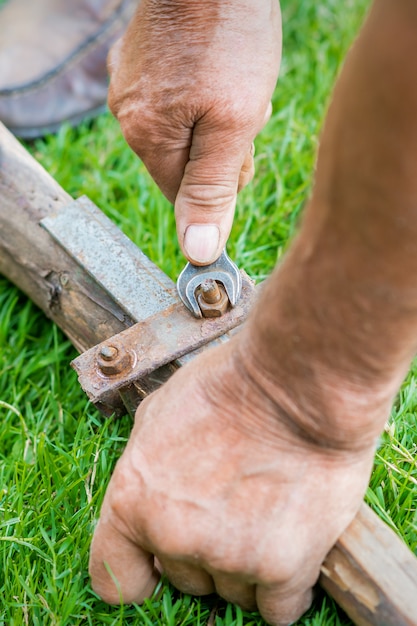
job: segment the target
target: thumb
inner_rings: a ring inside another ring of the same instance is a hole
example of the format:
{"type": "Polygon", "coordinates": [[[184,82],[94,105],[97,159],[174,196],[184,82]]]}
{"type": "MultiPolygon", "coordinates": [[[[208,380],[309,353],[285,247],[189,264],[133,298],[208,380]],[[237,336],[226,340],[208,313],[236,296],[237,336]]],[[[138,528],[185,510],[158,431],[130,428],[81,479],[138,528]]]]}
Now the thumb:
{"type": "Polygon", "coordinates": [[[154,563],[154,557],[119,531],[116,525],[112,523],[110,515],[103,512],[95,530],[90,552],[89,571],[93,590],[106,602],[112,604],[118,604],[123,603],[128,604],[133,602],[142,603],[144,599],[151,596],[159,578],[159,572],[154,563]]]}
{"type": "Polygon", "coordinates": [[[90,550],[89,571],[93,590],[106,602],[110,604],[128,604],[133,602],[142,603],[144,599],[151,596],[160,576],[159,570],[155,562],[154,556],[141,546],[129,530],[132,526],[137,529],[139,534],[139,524],[135,524],[131,517],[134,510],[132,506],[132,489],[136,498],[140,499],[139,491],[132,486],[132,482],[129,478],[129,464],[126,460],[127,449],[133,445],[129,442],[124,453],[118,462],[107,489],[100,512],[100,518],[94,532],[90,550]]]}
{"type": "Polygon", "coordinates": [[[195,126],[189,160],[184,169],[184,173],[175,203],[175,210],[178,239],[182,250],[187,259],[196,265],[206,265],[215,261],[220,255],[226,244],[232,225],[242,167],[247,167],[248,157],[252,160],[251,149],[252,138],[236,139],[236,135],[225,139],[225,132],[207,132],[204,125],[200,122],[195,126]]]}

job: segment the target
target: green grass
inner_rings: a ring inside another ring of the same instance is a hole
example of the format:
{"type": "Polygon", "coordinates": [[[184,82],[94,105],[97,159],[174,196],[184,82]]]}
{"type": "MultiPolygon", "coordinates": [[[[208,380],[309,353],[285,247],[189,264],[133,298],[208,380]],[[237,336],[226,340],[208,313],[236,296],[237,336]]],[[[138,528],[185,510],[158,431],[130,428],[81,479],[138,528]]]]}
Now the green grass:
{"type": "MultiPolygon", "coordinates": [[[[58,329],[11,284],[0,278],[0,626],[155,624],[178,626],[206,624],[213,611],[215,626],[263,625],[261,618],[213,598],[197,599],[181,595],[163,581],[158,595],[141,607],[109,607],[96,598],[90,588],[87,570],[89,543],[101,501],[113,467],[124,446],[131,427],[131,419],[105,420],[86,400],[68,363],[76,352],[58,329]]],[[[232,257],[256,279],[262,279],[269,274],[294,231],[311,182],[317,138],[329,94],[343,56],[360,23],[368,4],[365,0],[315,2],[288,0],[284,1],[285,49],[280,82],[275,94],[273,118],[257,140],[256,175],[253,184],[241,194],[229,247],[232,257]]],[[[32,144],[29,148],[65,189],[75,196],[86,193],[104,211],[173,279],[184,264],[176,240],[173,212],[120,135],[116,122],[107,114],[74,130],[64,127],[58,135],[32,144]]],[[[405,540],[415,552],[417,547],[416,487],[417,403],[416,385],[417,369],[413,368],[397,397],[390,425],[381,440],[367,497],[369,503],[405,540]]],[[[311,610],[297,623],[307,626],[334,626],[351,623],[329,598],[320,594],[311,610]]]]}

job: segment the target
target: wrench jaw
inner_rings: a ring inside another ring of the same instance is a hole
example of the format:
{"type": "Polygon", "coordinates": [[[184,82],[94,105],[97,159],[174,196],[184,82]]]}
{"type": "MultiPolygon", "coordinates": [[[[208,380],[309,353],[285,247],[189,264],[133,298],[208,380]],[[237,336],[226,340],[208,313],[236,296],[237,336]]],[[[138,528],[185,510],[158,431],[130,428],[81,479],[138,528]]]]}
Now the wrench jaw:
{"type": "Polygon", "coordinates": [[[239,299],[242,287],[242,278],[239,270],[227,254],[224,249],[221,255],[213,264],[205,266],[194,266],[189,262],[178,277],[177,286],[178,293],[182,301],[195,317],[202,318],[202,313],[196,298],[196,291],[206,279],[211,279],[222,284],[228,297],[231,307],[234,307],[239,299]]]}

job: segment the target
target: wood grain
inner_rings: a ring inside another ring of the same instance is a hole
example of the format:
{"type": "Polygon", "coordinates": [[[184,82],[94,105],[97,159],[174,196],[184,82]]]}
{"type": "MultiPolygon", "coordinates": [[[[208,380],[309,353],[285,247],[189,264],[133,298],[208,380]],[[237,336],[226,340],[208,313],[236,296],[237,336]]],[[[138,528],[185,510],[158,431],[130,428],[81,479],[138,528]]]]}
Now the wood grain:
{"type": "Polygon", "coordinates": [[[26,151],[12,135],[0,123],[0,272],[14,283],[36,303],[65,333],[79,351],[83,351],[129,326],[132,322],[107,294],[74,262],[40,225],[41,219],[63,210],[72,199],[57,183],[26,151]]]}
{"type": "Polygon", "coordinates": [[[321,568],[320,584],[348,614],[354,623],[363,626],[371,625],[380,626],[415,626],[417,622],[417,559],[400,538],[367,506],[363,504],[358,514],[330,552],[321,568]]]}
{"type": "MultiPolygon", "coordinates": [[[[56,182],[21,146],[0,123],[0,271],[32,299],[64,332],[79,351],[83,351],[128,327],[133,323],[121,309],[40,226],[40,219],[63,210],[72,199],[56,182]]],[[[417,626],[417,560],[400,538],[364,504],[357,516],[341,537],[324,562],[319,583],[340,605],[356,624],[382,626],[417,626]]],[[[164,371],[167,376],[176,368],[168,368],[164,371]]],[[[145,388],[144,395],[153,389],[145,388]]]]}

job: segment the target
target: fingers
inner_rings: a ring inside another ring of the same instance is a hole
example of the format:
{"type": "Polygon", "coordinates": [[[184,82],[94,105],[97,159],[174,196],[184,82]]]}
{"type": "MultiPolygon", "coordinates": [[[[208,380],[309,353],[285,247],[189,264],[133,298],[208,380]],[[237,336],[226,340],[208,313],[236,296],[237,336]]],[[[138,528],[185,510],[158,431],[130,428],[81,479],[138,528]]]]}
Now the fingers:
{"type": "MultiPolygon", "coordinates": [[[[251,146],[245,157],[243,164],[240,172],[238,184],[238,192],[240,192],[244,187],[250,183],[253,178],[255,171],[254,159],[255,151],[255,146],[253,142],[252,142],[251,146]]],[[[270,118],[272,114],[272,104],[270,101],[269,103],[261,126],[258,130],[258,132],[266,125],[270,118]]]]}
{"type": "MultiPolygon", "coordinates": [[[[177,123],[159,116],[136,102],[131,106],[124,105],[121,110],[117,88],[111,82],[109,93],[109,106],[120,122],[126,141],[142,160],[153,179],[164,194],[175,206],[178,239],[184,255],[196,265],[206,265],[216,260],[224,248],[232,226],[237,193],[251,181],[254,175],[254,148],[252,140],[269,118],[272,110],[270,104],[258,125],[251,121],[229,119],[227,115],[219,116],[218,112],[207,114],[195,123],[177,123]]],[[[110,66],[119,53],[119,48],[115,46],[109,61],[110,66]]]]}
{"type": "Polygon", "coordinates": [[[313,592],[311,588],[288,592],[284,592],[280,587],[273,586],[269,587],[259,585],[256,590],[256,600],[259,612],[268,624],[275,626],[286,626],[295,622],[310,607],[313,596],[313,592]]]}
{"type": "Polygon", "coordinates": [[[267,586],[260,584],[256,586],[230,574],[215,572],[214,579],[209,573],[199,566],[167,557],[159,557],[159,568],[155,564],[156,559],[125,536],[115,527],[107,517],[101,517],[95,532],[91,548],[89,569],[94,591],[105,601],[110,604],[131,603],[142,603],[145,598],[150,597],[159,579],[161,567],[173,585],[182,592],[193,595],[206,595],[216,591],[224,600],[238,605],[245,610],[253,610],[257,608],[267,623],[273,626],[281,626],[291,624],[310,607],[312,599],[312,588],[305,589],[306,582],[304,576],[302,582],[298,581],[296,586],[287,583],[267,586]]]}
{"type": "Polygon", "coordinates": [[[160,562],[165,574],[173,585],[182,592],[193,595],[207,595],[216,591],[212,576],[201,568],[182,561],[175,561],[168,558],[161,557],[157,560],[160,562]]]}
{"type": "Polygon", "coordinates": [[[91,546],[89,568],[92,586],[95,592],[105,601],[110,604],[130,603],[134,602],[141,603],[146,597],[150,597],[159,579],[159,573],[154,564],[154,557],[120,533],[108,519],[102,517],[96,528],[91,546]]]}
{"type": "Polygon", "coordinates": [[[273,111],[272,102],[270,101],[266,110],[262,126],[262,128],[266,125],[271,117],[273,111]]]}
{"type": "Polygon", "coordinates": [[[140,158],[153,179],[167,199],[174,204],[189,156],[192,137],[192,129],[184,125],[175,126],[168,121],[161,118],[137,104],[129,108],[125,107],[118,113],[117,91],[110,86],[108,102],[111,110],[117,116],[126,141],[130,147],[140,158]]]}
{"type": "Polygon", "coordinates": [[[165,574],[173,585],[182,592],[193,595],[206,595],[216,591],[218,595],[228,602],[235,604],[248,611],[252,611],[258,609],[265,621],[273,626],[286,626],[296,621],[311,605],[313,593],[311,588],[299,590],[289,589],[287,584],[284,589],[282,585],[267,586],[250,584],[232,575],[216,572],[213,577],[202,568],[183,562],[176,561],[172,559],[161,557],[160,561],[165,574]]]}
{"type": "Polygon", "coordinates": [[[216,574],[215,579],[215,585],[218,595],[229,602],[238,605],[245,610],[251,611],[256,610],[257,606],[256,597],[256,590],[255,585],[246,583],[227,574],[216,574]]]}
{"type": "Polygon", "coordinates": [[[238,192],[240,192],[253,178],[255,170],[254,160],[255,148],[253,141],[250,148],[250,149],[247,153],[243,162],[239,176],[238,183],[238,192]]]}

